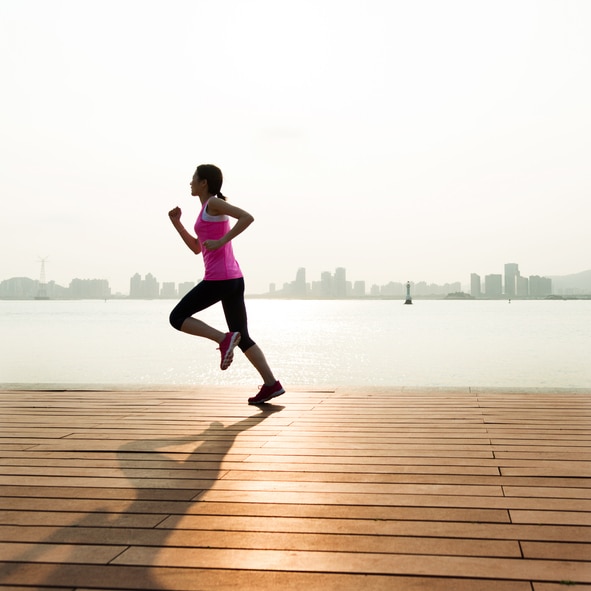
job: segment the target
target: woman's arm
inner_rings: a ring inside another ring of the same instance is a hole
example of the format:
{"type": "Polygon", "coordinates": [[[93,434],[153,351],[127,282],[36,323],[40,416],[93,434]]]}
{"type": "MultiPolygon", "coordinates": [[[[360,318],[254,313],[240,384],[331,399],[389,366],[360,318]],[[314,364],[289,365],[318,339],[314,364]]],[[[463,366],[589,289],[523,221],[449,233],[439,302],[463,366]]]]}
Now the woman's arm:
{"type": "Polygon", "coordinates": [[[237,220],[231,229],[219,240],[206,240],[202,245],[209,250],[216,250],[232,240],[241,233],[254,221],[254,217],[249,213],[218,198],[212,198],[208,201],[207,210],[210,215],[227,215],[237,220]]]}
{"type": "Polygon", "coordinates": [[[182,213],[180,207],[176,207],[170,211],[168,215],[173,225],[189,249],[196,254],[200,254],[201,251],[201,247],[197,238],[191,235],[184,227],[180,220],[182,213]]]}

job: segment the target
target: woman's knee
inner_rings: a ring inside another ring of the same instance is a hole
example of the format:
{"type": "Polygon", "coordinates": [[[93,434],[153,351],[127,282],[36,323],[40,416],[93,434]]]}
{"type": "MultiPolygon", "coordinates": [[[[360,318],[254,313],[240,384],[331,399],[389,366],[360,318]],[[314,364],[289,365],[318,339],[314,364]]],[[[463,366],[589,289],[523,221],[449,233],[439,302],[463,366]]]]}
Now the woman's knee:
{"type": "Polygon", "coordinates": [[[169,318],[169,321],[172,327],[181,332],[181,328],[186,316],[182,313],[180,313],[176,308],[171,311],[169,318]]]}
{"type": "Polygon", "coordinates": [[[238,345],[238,349],[239,347],[244,354],[249,348],[256,344],[250,337],[247,332],[246,335],[242,335],[242,337],[238,345]]]}

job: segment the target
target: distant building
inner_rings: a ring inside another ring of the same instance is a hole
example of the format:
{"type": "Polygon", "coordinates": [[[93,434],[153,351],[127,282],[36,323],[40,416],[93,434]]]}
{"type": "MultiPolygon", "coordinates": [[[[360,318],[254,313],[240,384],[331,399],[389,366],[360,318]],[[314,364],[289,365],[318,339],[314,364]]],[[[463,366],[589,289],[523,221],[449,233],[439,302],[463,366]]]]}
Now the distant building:
{"type": "Polygon", "coordinates": [[[323,281],[312,281],[310,289],[310,293],[311,297],[316,298],[320,298],[327,297],[324,293],[324,286],[322,282],[323,281]]]}
{"type": "Polygon", "coordinates": [[[173,299],[177,297],[177,292],[176,287],[174,282],[163,282],[160,292],[160,297],[162,298],[173,299]]]}
{"type": "Polygon", "coordinates": [[[81,279],[75,278],[70,283],[68,297],[74,299],[108,299],[111,295],[111,291],[108,281],[103,279],[81,279]]]}
{"type": "Polygon", "coordinates": [[[24,277],[17,277],[4,280],[0,283],[0,297],[4,299],[32,299],[37,292],[39,283],[38,281],[24,277]]]}
{"type": "Polygon", "coordinates": [[[306,268],[299,268],[296,274],[296,278],[293,284],[292,295],[295,297],[301,298],[306,297],[307,293],[306,274],[306,268]]]}
{"type": "Polygon", "coordinates": [[[136,273],[130,280],[130,298],[135,299],[158,299],[160,294],[160,287],[158,282],[154,276],[150,273],[147,274],[143,280],[140,275],[136,273]]]}
{"type": "Polygon", "coordinates": [[[195,283],[193,282],[183,282],[178,284],[178,292],[177,297],[182,297],[188,293],[194,286],[195,288],[195,283]]]}
{"type": "Polygon", "coordinates": [[[505,283],[505,288],[504,293],[508,296],[513,296],[517,295],[517,282],[520,275],[518,265],[514,263],[508,263],[504,265],[505,283]]]}
{"type": "Polygon", "coordinates": [[[515,295],[525,297],[529,295],[529,282],[527,277],[523,277],[517,274],[516,281],[516,286],[515,295]]]}
{"type": "MultiPolygon", "coordinates": [[[[461,292],[461,282],[450,283],[452,284],[447,283],[442,285],[432,284],[428,284],[423,281],[413,284],[413,295],[416,296],[428,297],[439,296],[444,296],[451,293],[461,292]]],[[[404,293],[406,293],[406,286],[403,285],[404,293]]]]}
{"type": "Polygon", "coordinates": [[[347,296],[347,290],[346,269],[341,267],[335,270],[333,285],[334,291],[334,297],[343,298],[347,296]]]}
{"type": "Polygon", "coordinates": [[[145,278],[144,282],[145,288],[145,293],[146,293],[145,297],[149,299],[158,299],[160,292],[160,287],[158,282],[156,278],[150,273],[148,273],[145,278]]]}
{"type": "Polygon", "coordinates": [[[498,274],[491,274],[485,276],[485,295],[488,297],[498,297],[502,295],[502,275],[498,274]]]}
{"type": "Polygon", "coordinates": [[[333,294],[333,278],[330,272],[325,271],[321,273],[320,288],[320,293],[321,297],[331,297],[333,294]]]}
{"type": "Polygon", "coordinates": [[[401,296],[405,295],[406,291],[405,285],[399,282],[389,282],[388,284],[384,285],[379,288],[379,294],[383,296],[401,296]]]}
{"type": "Polygon", "coordinates": [[[479,297],[482,295],[481,286],[481,279],[479,275],[475,273],[472,273],[470,282],[471,288],[470,292],[473,297],[479,297]]]}
{"type": "Polygon", "coordinates": [[[353,285],[352,294],[353,296],[357,297],[361,297],[365,296],[366,290],[366,288],[365,281],[355,281],[353,285]]]}
{"type": "Polygon", "coordinates": [[[552,281],[550,278],[537,276],[530,276],[529,281],[529,295],[535,297],[542,297],[552,295],[553,290],[552,287],[552,281]]]}
{"type": "Polygon", "coordinates": [[[137,273],[131,277],[130,282],[130,298],[142,298],[142,280],[140,275],[137,273]]]}

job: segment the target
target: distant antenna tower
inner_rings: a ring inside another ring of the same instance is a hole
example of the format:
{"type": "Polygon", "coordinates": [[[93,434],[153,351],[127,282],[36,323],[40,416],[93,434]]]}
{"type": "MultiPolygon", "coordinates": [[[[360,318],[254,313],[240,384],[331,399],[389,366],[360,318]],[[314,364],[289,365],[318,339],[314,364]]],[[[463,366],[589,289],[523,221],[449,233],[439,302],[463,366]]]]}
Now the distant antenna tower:
{"type": "Polygon", "coordinates": [[[41,263],[41,267],[39,285],[37,293],[35,297],[36,300],[46,300],[50,299],[47,293],[46,275],[45,266],[46,261],[48,261],[49,257],[42,258],[40,257],[39,259],[41,263]]]}

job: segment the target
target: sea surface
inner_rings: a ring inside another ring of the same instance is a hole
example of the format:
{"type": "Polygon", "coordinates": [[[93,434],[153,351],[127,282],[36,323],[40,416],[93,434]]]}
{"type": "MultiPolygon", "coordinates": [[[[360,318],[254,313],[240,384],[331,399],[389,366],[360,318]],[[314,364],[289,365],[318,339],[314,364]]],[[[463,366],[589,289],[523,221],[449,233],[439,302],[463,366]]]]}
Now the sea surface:
{"type": "MultiPolygon", "coordinates": [[[[415,300],[413,305],[404,305],[402,300],[279,300],[247,299],[251,337],[259,344],[283,386],[370,386],[528,388],[591,388],[591,300],[543,301],[517,300],[479,301],[415,300]]],[[[106,301],[0,301],[0,387],[30,386],[51,388],[123,386],[152,387],[182,387],[194,385],[261,385],[260,377],[238,349],[232,366],[222,373],[216,343],[174,331],[167,322],[174,300],[110,300],[106,301]]],[[[204,311],[199,317],[219,328],[225,327],[220,306],[204,311]]]]}

